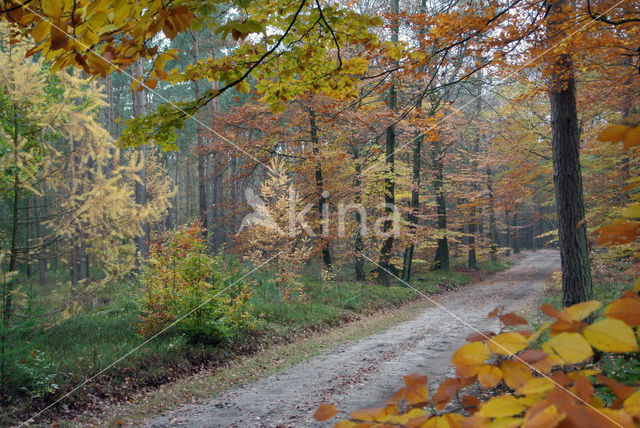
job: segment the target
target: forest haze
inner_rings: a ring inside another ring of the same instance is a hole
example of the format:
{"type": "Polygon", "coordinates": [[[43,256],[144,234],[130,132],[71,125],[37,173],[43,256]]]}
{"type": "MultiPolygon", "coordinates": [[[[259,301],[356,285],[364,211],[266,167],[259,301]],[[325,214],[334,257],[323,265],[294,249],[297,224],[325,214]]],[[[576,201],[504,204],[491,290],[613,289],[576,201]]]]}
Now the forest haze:
{"type": "MultiPolygon", "coordinates": [[[[3,423],[50,422],[92,408],[99,399],[117,401],[204,369],[385,309],[453,289],[507,268],[521,251],[552,248],[560,251],[561,271],[554,279],[557,307],[543,312],[559,320],[549,332],[585,337],[578,345],[601,352],[637,352],[637,346],[601,346],[592,328],[601,312],[591,313],[617,297],[637,274],[640,201],[637,191],[640,145],[640,5],[636,1],[582,0],[0,0],[0,263],[2,268],[2,327],[0,336],[0,398],[3,423]]],[[[460,387],[477,380],[490,389],[494,367],[480,375],[478,365],[492,354],[513,356],[549,334],[529,332],[522,347],[508,343],[509,354],[476,342],[472,355],[456,351],[460,387]]],[[[638,423],[640,405],[588,398],[590,405],[625,414],[614,420],[638,423]]],[[[603,313],[637,327],[635,299],[603,313]]],[[[556,403],[555,423],[576,423],[559,399],[528,403],[514,417],[541,403],[556,403]]],[[[426,401],[426,377],[405,378],[406,386],[426,401]]],[[[469,418],[480,425],[498,421],[498,415],[469,418]]],[[[595,355],[584,351],[582,358],[562,358],[580,364],[595,355]]],[[[524,323],[505,314],[504,328],[524,323]]],[[[616,330],[609,322],[597,334],[616,330]]]]}

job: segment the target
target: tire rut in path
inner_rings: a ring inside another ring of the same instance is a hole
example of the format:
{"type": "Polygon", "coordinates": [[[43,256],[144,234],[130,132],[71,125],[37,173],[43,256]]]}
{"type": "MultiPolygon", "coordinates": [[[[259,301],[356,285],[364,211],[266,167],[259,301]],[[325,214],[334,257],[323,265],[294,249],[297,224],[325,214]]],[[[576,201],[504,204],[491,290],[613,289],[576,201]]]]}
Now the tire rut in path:
{"type": "MultiPolygon", "coordinates": [[[[329,426],[329,423],[319,424],[312,419],[313,412],[322,402],[335,403],[340,409],[352,411],[358,408],[378,406],[403,384],[402,375],[414,372],[429,375],[431,392],[443,378],[454,373],[449,359],[456,348],[465,343],[466,336],[473,330],[440,308],[429,304],[422,314],[411,320],[374,335],[331,349],[320,355],[271,376],[226,392],[201,403],[185,405],[159,416],[145,420],[142,425],[155,427],[176,426],[203,427],[284,427],[329,426]]],[[[502,306],[508,311],[517,310],[539,299],[543,287],[543,280],[560,267],[559,253],[550,249],[532,253],[527,253],[510,268],[479,283],[461,288],[436,298],[437,302],[468,324],[479,330],[498,330],[498,320],[487,320],[487,314],[497,306],[502,306]]]]}

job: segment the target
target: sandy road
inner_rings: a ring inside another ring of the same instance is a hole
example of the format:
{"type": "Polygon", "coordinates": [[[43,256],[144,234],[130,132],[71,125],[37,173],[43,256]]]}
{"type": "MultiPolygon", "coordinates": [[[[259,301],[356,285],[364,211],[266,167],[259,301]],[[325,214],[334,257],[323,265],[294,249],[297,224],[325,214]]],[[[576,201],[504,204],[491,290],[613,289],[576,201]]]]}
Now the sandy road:
{"type": "MultiPolygon", "coordinates": [[[[412,320],[395,326],[385,331],[332,349],[323,354],[274,375],[226,392],[201,403],[181,406],[175,410],[144,421],[142,425],[155,427],[176,426],[203,427],[292,427],[323,426],[312,419],[313,411],[323,402],[333,403],[346,410],[379,405],[402,385],[402,375],[414,372],[427,374],[433,386],[453,371],[450,364],[450,358],[455,349],[465,343],[465,337],[473,330],[439,307],[429,304],[424,312],[412,320]]],[[[544,250],[533,253],[528,253],[509,269],[475,285],[468,286],[439,297],[437,302],[470,325],[480,330],[497,329],[497,320],[487,320],[486,315],[497,306],[503,306],[508,310],[516,310],[535,301],[541,294],[544,279],[560,267],[559,255],[556,251],[544,250]]]]}

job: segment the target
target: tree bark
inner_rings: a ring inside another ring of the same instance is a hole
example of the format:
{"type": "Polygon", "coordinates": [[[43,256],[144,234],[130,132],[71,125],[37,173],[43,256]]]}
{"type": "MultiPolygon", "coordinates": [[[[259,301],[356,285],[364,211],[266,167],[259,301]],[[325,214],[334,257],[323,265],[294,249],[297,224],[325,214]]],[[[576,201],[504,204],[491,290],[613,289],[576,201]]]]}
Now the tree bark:
{"type": "MultiPolygon", "coordinates": [[[[549,81],[549,93],[551,112],[553,174],[555,191],[562,273],[563,305],[567,306],[590,300],[592,296],[592,282],[590,266],[582,180],[579,153],[580,143],[576,101],[576,90],[573,61],[569,52],[554,55],[551,66],[553,73],[549,81]]],[[[551,3],[548,17],[547,32],[550,43],[556,43],[563,35],[558,31],[563,23],[561,9],[569,4],[566,0],[561,0],[551,3]]]]}
{"type": "Polygon", "coordinates": [[[319,159],[320,152],[319,145],[319,141],[317,131],[316,114],[314,109],[310,106],[309,110],[310,134],[312,145],[312,151],[314,155],[315,169],[316,192],[318,193],[318,210],[321,227],[322,230],[318,234],[321,241],[321,249],[323,261],[328,270],[332,268],[332,262],[329,245],[329,241],[328,241],[323,229],[327,226],[322,226],[327,219],[324,219],[324,211],[327,200],[325,196],[323,185],[322,165],[319,159]]]}
{"type": "MultiPolygon", "coordinates": [[[[396,133],[395,125],[390,125],[386,131],[385,158],[386,172],[384,180],[384,188],[385,212],[390,216],[393,212],[391,206],[395,204],[395,168],[394,161],[395,155],[396,133]]],[[[384,239],[380,253],[378,273],[378,282],[382,285],[391,286],[389,270],[391,271],[390,259],[392,254],[394,239],[393,235],[389,235],[384,239]]],[[[394,45],[398,43],[399,35],[399,0],[390,0],[390,7],[392,33],[391,41],[394,45]]],[[[391,111],[395,112],[397,105],[397,96],[394,82],[392,78],[388,94],[388,106],[391,111]]],[[[391,218],[387,218],[383,225],[383,231],[386,235],[393,226],[391,218]]]]}
{"type": "Polygon", "coordinates": [[[38,251],[38,273],[39,285],[44,286],[46,282],[45,276],[46,274],[46,261],[43,252],[44,250],[40,241],[43,239],[42,227],[41,222],[40,215],[40,211],[37,199],[34,199],[34,215],[36,234],[36,238],[41,246],[41,247],[38,251]]]}
{"type": "Polygon", "coordinates": [[[447,218],[446,201],[444,189],[444,182],[442,152],[442,147],[441,142],[437,141],[432,144],[431,157],[433,168],[434,177],[433,182],[433,186],[436,200],[437,228],[442,235],[438,240],[436,254],[434,260],[434,268],[438,270],[450,271],[449,251],[446,233],[447,227],[447,218]]]}
{"type": "MultiPolygon", "coordinates": [[[[204,152],[204,130],[200,120],[196,120],[196,135],[197,153],[198,188],[199,210],[199,220],[202,226],[204,235],[208,236],[207,205],[207,192],[205,170],[206,155],[204,152]]],[[[198,33],[193,31],[193,55],[194,63],[197,63],[199,59],[199,38],[198,33]]],[[[200,99],[200,82],[194,79],[194,90],[196,99],[200,99]]],[[[196,113],[196,119],[197,119],[198,112],[196,113]]]]}
{"type": "MultiPolygon", "coordinates": [[[[137,151],[138,157],[138,161],[143,166],[138,173],[139,179],[135,184],[135,195],[136,205],[145,206],[147,202],[146,181],[146,159],[147,145],[142,145],[137,151]]],[[[142,234],[135,239],[138,256],[146,257],[148,255],[149,247],[150,232],[148,223],[144,222],[140,226],[142,230],[142,234]]],[[[145,110],[144,91],[139,91],[134,94],[133,105],[133,113],[134,117],[144,114],[145,110]]],[[[142,64],[139,60],[135,65],[136,71],[133,75],[142,76],[143,72],[142,68],[142,64]]]]}
{"type": "MultiPolygon", "coordinates": [[[[419,197],[420,181],[421,159],[421,150],[424,137],[422,134],[416,138],[412,158],[413,163],[412,168],[412,186],[410,206],[411,210],[408,216],[408,221],[411,235],[415,234],[415,232],[418,220],[418,213],[420,202],[419,197]]],[[[414,243],[412,243],[405,249],[403,265],[402,279],[406,282],[411,282],[412,264],[414,253],[414,243]]]]}
{"type": "Polygon", "coordinates": [[[490,258],[493,262],[497,261],[498,236],[497,231],[495,211],[494,203],[495,204],[493,192],[492,172],[491,167],[487,167],[486,173],[487,177],[488,203],[489,215],[489,219],[490,247],[490,258]]]}

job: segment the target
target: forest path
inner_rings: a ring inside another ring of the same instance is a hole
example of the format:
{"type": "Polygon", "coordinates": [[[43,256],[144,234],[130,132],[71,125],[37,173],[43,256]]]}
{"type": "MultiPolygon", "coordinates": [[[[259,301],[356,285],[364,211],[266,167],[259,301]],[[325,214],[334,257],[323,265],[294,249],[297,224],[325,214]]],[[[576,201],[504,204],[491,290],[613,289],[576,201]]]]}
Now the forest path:
{"type": "MultiPolygon", "coordinates": [[[[439,307],[430,305],[422,314],[411,320],[374,335],[336,347],[316,357],[260,380],[223,393],[202,403],[184,405],[162,415],[145,420],[141,425],[157,427],[175,426],[208,427],[288,427],[326,426],[330,423],[318,424],[311,416],[320,403],[334,403],[341,409],[351,411],[357,408],[379,406],[403,385],[403,375],[414,372],[428,375],[431,392],[445,376],[454,373],[449,358],[473,330],[439,307]]],[[[498,320],[487,320],[487,314],[499,305],[512,312],[534,303],[540,298],[545,278],[561,267],[558,251],[542,250],[537,252],[527,253],[510,268],[481,282],[461,288],[436,298],[437,302],[462,320],[480,330],[498,329],[498,320]]]]}

